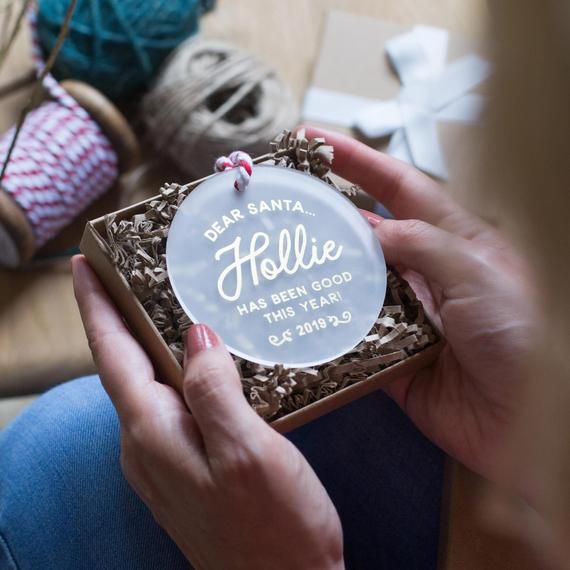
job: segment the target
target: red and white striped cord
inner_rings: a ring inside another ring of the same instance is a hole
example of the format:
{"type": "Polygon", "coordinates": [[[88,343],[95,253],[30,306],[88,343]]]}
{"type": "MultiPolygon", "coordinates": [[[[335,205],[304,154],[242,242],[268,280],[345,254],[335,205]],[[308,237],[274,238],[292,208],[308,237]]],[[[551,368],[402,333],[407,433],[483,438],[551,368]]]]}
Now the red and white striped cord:
{"type": "MultiPolygon", "coordinates": [[[[74,109],[77,114],[89,117],[88,113],[73,99],[49,72],[44,79],[42,84],[53,100],[60,102],[61,105],[74,109]]],[[[28,8],[26,15],[30,30],[32,53],[32,58],[38,78],[44,69],[45,65],[44,57],[38,36],[37,25],[37,16],[35,8],[28,8]]]]}
{"type": "Polygon", "coordinates": [[[236,169],[236,178],[234,182],[234,189],[241,192],[245,190],[249,184],[253,170],[253,162],[250,156],[246,153],[242,151],[234,151],[228,157],[222,156],[217,159],[214,168],[215,172],[222,172],[227,170],[236,169]]]}
{"type": "MultiPolygon", "coordinates": [[[[34,233],[36,247],[40,247],[77,216],[84,208],[109,189],[119,174],[118,158],[111,144],[98,125],[82,107],[48,74],[42,83],[53,99],[29,113],[19,134],[18,139],[2,181],[2,187],[23,209],[34,233]]],[[[33,57],[38,73],[43,69],[44,63],[37,39],[34,10],[29,10],[28,17],[32,33],[33,57]]],[[[14,135],[13,128],[0,139],[0,164],[3,164],[14,135]]]]}

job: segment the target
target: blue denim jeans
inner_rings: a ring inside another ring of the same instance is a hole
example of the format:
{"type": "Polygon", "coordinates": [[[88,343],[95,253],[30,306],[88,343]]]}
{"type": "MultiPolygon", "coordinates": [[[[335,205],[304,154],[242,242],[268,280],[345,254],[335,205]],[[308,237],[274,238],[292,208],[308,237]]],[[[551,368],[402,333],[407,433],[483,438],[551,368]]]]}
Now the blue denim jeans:
{"type": "MultiPolygon", "coordinates": [[[[48,392],[27,409],[0,434],[0,570],[175,569],[190,567],[181,553],[124,480],[119,465],[119,427],[116,414],[97,377],[88,377],[65,384],[48,392]]],[[[292,432],[289,437],[302,451],[321,479],[337,508],[343,525],[347,569],[435,570],[437,559],[443,462],[443,454],[421,435],[388,397],[379,391],[292,432]]]]}

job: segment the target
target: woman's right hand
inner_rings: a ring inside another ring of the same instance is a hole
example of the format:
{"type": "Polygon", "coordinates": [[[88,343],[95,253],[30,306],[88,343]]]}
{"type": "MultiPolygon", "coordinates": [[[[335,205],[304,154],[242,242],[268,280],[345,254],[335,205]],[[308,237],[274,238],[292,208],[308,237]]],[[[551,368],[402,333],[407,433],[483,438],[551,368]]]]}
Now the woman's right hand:
{"type": "Polygon", "coordinates": [[[424,304],[429,315],[445,336],[447,343],[437,361],[429,368],[394,382],[386,389],[425,435],[456,459],[483,476],[494,478],[497,466],[497,452],[507,429],[512,425],[522,391],[523,367],[530,350],[533,336],[533,312],[529,281],[524,263],[500,233],[458,205],[432,180],[407,164],[372,149],[348,137],[316,129],[307,129],[309,137],[322,136],[335,148],[334,172],[360,186],[389,209],[399,219],[390,220],[365,212],[380,239],[388,263],[400,269],[424,304]]]}

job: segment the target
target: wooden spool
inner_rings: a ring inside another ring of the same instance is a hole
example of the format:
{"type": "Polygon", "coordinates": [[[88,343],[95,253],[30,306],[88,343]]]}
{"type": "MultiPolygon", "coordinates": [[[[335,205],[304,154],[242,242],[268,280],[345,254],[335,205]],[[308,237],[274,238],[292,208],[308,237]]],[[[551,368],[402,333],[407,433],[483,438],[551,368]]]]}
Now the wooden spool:
{"type": "MultiPolygon", "coordinates": [[[[99,126],[111,143],[118,157],[120,174],[133,168],[139,160],[139,149],[137,140],[133,131],[122,114],[107,98],[94,88],[82,82],[74,80],[68,80],[60,83],[66,90],[90,115],[99,126]]],[[[16,267],[22,265],[32,257],[37,249],[32,228],[24,212],[17,202],[6,192],[0,188],[0,266],[9,267],[16,267]]]]}

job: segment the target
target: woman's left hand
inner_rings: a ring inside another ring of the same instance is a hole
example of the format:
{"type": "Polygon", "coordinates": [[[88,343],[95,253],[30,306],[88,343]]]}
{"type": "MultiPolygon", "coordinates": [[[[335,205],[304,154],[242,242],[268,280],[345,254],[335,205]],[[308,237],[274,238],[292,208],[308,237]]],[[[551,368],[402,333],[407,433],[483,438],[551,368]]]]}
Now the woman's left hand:
{"type": "Polygon", "coordinates": [[[258,417],[245,400],[236,367],[220,339],[206,325],[193,325],[187,335],[183,398],[172,388],[156,381],[152,365],[144,351],[132,336],[84,258],[78,255],[72,262],[76,295],[87,335],[103,384],[118,412],[121,425],[121,464],[126,478],[162,526],[196,568],[250,569],[343,568],[342,532],[337,512],[320,481],[299,451],[258,417]]]}

